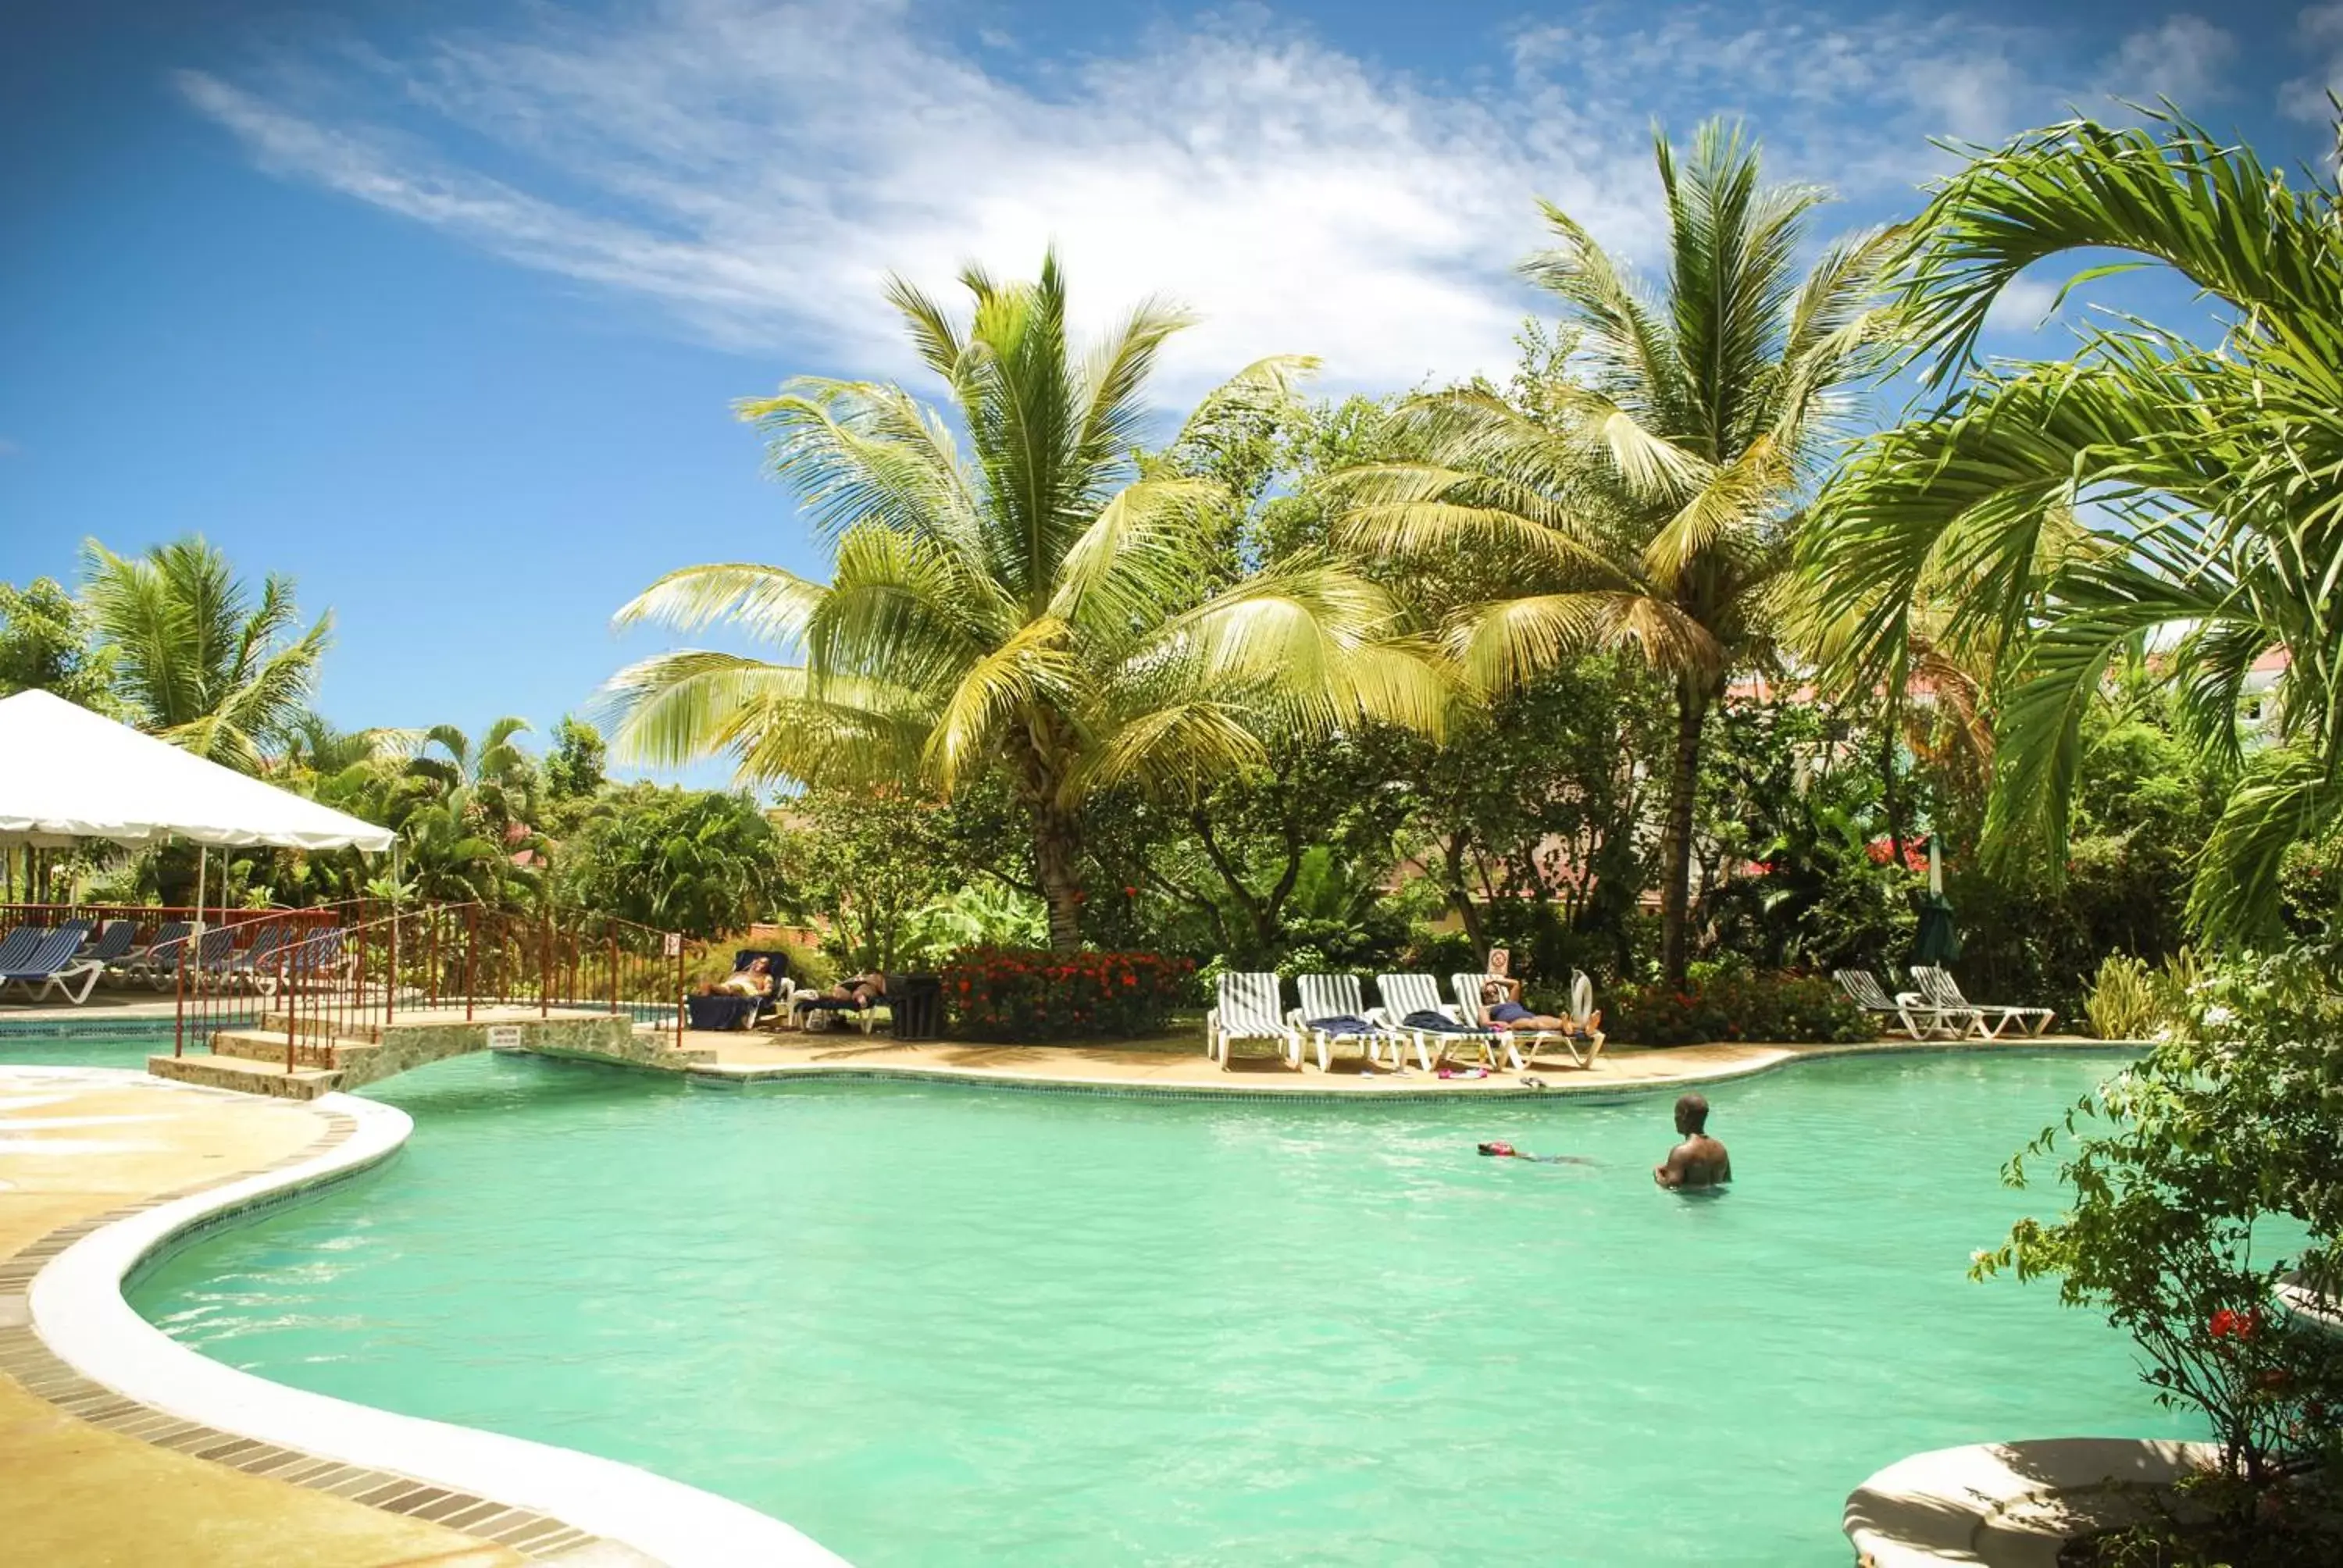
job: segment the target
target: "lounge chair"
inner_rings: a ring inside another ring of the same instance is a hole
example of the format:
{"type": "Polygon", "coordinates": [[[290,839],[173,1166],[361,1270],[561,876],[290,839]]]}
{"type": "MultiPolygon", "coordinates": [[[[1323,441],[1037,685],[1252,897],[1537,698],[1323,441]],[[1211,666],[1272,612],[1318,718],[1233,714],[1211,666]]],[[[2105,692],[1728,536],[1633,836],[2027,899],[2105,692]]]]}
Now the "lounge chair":
{"type": "MultiPolygon", "coordinates": [[[[1264,1039],[1279,1041],[1291,1064],[1298,1070],[1302,1064],[1302,1035],[1286,1020],[1280,1005],[1280,977],[1273,972],[1258,973],[1226,972],[1218,977],[1217,1005],[1208,1012],[1206,1021],[1208,1056],[1229,1069],[1231,1044],[1239,1040],[1264,1039]]],[[[1328,1060],[1322,1044],[1322,1071],[1328,1060]]]]}
{"type": "Polygon", "coordinates": [[[1834,971],[1834,979],[1850,1000],[1885,1029],[1890,1020],[1899,1022],[1907,1037],[1916,1040],[1949,1028],[1957,1031],[1960,1026],[1948,1022],[1946,1013],[1919,992],[1903,992],[1891,1000],[1877,979],[1867,970],[1841,970],[1834,971]]]}
{"type": "MultiPolygon", "coordinates": [[[[345,944],[345,929],[330,927],[298,940],[283,942],[274,951],[268,978],[272,987],[281,987],[289,993],[298,990],[303,983],[338,977],[349,968],[350,957],[345,944]]],[[[206,944],[212,933],[206,932],[206,944]]]]}
{"type": "Polygon", "coordinates": [[[1944,1013],[1965,1013],[1980,1038],[1999,1039],[2006,1029],[2016,1024],[2031,1036],[2042,1036],[2056,1014],[2052,1008],[1971,1003],[1964,997],[1949,971],[1936,966],[1914,966],[1910,972],[1924,995],[1944,1013]],[[1999,1015],[1988,1022],[1987,1014],[1999,1015]]]}
{"type": "Polygon", "coordinates": [[[116,967],[126,980],[147,980],[160,989],[168,982],[164,978],[176,963],[179,951],[193,928],[186,920],[169,920],[159,923],[148,943],[127,955],[116,967]]]}
{"type": "Polygon", "coordinates": [[[1288,1013],[1288,1022],[1299,1028],[1318,1049],[1322,1070],[1327,1069],[1332,1043],[1339,1040],[1361,1041],[1365,1047],[1370,1063],[1380,1062],[1382,1048],[1389,1044],[1394,1067],[1403,1066],[1403,1054],[1408,1037],[1372,1021],[1363,1002],[1362,981],[1357,975],[1298,975],[1296,982],[1301,1005],[1288,1013]]]}
{"type": "Polygon", "coordinates": [[[1462,1017],[1453,1007],[1441,1001],[1435,980],[1427,974],[1385,974],[1376,977],[1382,1005],[1373,1017],[1385,1027],[1412,1038],[1423,1070],[1432,1070],[1435,1059],[1445,1058],[1451,1046],[1469,1043],[1479,1046],[1485,1065],[1495,1066],[1493,1045],[1499,1036],[1462,1017]],[[1430,1048],[1431,1040],[1437,1039],[1442,1048],[1436,1054],[1430,1048]],[[1429,1022],[1433,1017],[1446,1020],[1444,1027],[1429,1022]]]}
{"type": "Polygon", "coordinates": [[[295,929],[284,923],[272,922],[259,927],[249,947],[231,951],[220,973],[223,984],[238,984],[259,994],[273,995],[277,987],[275,954],[295,939],[295,929]]]}
{"type": "Polygon", "coordinates": [[[21,965],[29,959],[48,933],[48,928],[41,926],[21,925],[10,930],[0,940],[0,972],[21,965]]]}
{"type": "Polygon", "coordinates": [[[81,960],[77,956],[91,930],[91,921],[75,919],[46,932],[26,958],[0,970],[0,990],[12,984],[22,986],[34,1001],[55,990],[77,1007],[85,1001],[105,967],[103,962],[81,960]],[[76,978],[83,981],[78,995],[71,988],[76,978]]]}
{"type": "MultiPolygon", "coordinates": [[[[1582,1050],[1581,1037],[1567,1030],[1508,1027],[1497,1030],[1497,1037],[1503,1044],[1509,1064],[1517,1071],[1527,1071],[1534,1066],[1540,1046],[1558,1042],[1570,1057],[1574,1068],[1587,1069],[1603,1046],[1600,1035],[1593,1036],[1593,1053],[1582,1050]]],[[[1469,1022],[1478,1022],[1484,987],[1493,977],[1486,974],[1456,974],[1450,977],[1459,1016],[1469,1022]]],[[[1577,1015],[1582,1022],[1592,1012],[1592,984],[1585,981],[1586,1010],[1577,1015]]],[[[1584,982],[1583,973],[1576,978],[1584,982]]]]}

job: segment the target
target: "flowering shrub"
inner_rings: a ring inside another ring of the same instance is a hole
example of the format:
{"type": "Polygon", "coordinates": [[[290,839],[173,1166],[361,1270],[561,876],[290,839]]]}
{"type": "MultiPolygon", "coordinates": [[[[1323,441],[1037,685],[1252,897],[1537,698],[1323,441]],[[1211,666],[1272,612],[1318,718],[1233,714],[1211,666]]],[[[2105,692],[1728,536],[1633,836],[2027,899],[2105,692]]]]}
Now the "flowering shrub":
{"type": "Polygon", "coordinates": [[[1044,950],[975,947],[954,953],[941,970],[943,995],[953,1032],[971,1039],[1023,1041],[1140,1036],[1164,1029],[1174,1006],[1189,996],[1194,968],[1192,960],[1147,952],[1084,951],[1064,955],[1044,950]]]}
{"type": "Polygon", "coordinates": [[[1808,1042],[1851,1042],[1870,1039],[1873,1030],[1863,1014],[1826,979],[1786,974],[1752,975],[1728,973],[1690,982],[1681,991],[1663,985],[1622,987],[1605,1003],[1604,1029],[1611,1040],[1655,1047],[1722,1041],[1808,1042]]]}

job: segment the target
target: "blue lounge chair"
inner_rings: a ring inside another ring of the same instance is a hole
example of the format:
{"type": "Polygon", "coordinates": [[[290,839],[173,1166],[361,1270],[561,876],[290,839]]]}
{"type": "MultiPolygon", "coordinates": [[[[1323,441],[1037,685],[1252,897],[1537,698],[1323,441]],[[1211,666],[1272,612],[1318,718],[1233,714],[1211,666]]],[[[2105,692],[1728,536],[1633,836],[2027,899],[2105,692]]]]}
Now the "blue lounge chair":
{"type": "Polygon", "coordinates": [[[0,938],[0,972],[17,967],[29,959],[41,941],[48,933],[47,927],[21,925],[11,929],[4,938],[0,938]]]}
{"type": "Polygon", "coordinates": [[[294,934],[291,927],[274,921],[258,929],[250,946],[231,953],[222,976],[223,981],[238,983],[259,993],[274,993],[277,964],[275,956],[292,940],[294,934]]]}
{"type": "Polygon", "coordinates": [[[77,955],[92,927],[87,920],[70,920],[45,934],[28,958],[11,967],[0,970],[0,991],[11,984],[21,985],[35,1000],[55,989],[77,1006],[85,1002],[105,965],[77,959],[77,955]],[[79,994],[75,994],[70,982],[76,978],[84,980],[79,994]]]}
{"type": "Polygon", "coordinates": [[[272,974],[289,991],[298,988],[301,983],[337,974],[347,968],[348,960],[344,942],[345,929],[335,927],[283,945],[277,951],[272,974]]]}
{"type": "Polygon", "coordinates": [[[83,961],[96,960],[104,969],[111,969],[126,959],[135,945],[136,923],[126,918],[105,921],[95,939],[86,945],[79,956],[83,961]]]}

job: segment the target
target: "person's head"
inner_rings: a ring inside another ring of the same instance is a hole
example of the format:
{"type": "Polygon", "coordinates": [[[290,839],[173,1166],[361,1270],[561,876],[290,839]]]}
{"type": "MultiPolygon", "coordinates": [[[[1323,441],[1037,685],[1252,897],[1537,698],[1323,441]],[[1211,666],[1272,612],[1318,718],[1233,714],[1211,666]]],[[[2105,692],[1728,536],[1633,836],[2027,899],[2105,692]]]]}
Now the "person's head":
{"type": "Polygon", "coordinates": [[[1481,989],[1482,1000],[1484,1004],[1496,1004],[1505,1000],[1509,993],[1508,990],[1502,981],[1494,980],[1484,980],[1481,989]]]}
{"type": "Polygon", "coordinates": [[[1674,1123],[1679,1133],[1688,1137],[1703,1135],[1709,1112],[1709,1104],[1701,1094],[1688,1093],[1680,1097],[1674,1105],[1674,1123]]]}
{"type": "Polygon", "coordinates": [[[747,973],[761,975],[769,971],[769,960],[767,957],[759,955],[753,958],[747,967],[747,973]]]}

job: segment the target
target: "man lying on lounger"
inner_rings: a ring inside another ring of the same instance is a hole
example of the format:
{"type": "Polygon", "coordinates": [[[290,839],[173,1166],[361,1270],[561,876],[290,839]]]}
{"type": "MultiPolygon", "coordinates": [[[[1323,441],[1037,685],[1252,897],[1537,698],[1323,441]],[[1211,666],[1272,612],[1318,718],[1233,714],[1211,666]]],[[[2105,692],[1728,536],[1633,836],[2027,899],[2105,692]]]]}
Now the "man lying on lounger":
{"type": "Polygon", "coordinates": [[[1593,1012],[1583,1029],[1569,1018],[1534,1013],[1519,1000],[1521,980],[1493,976],[1483,984],[1478,1022],[1483,1028],[1493,1030],[1527,1030],[1586,1040],[1594,1045],[1589,1060],[1602,1050],[1601,1012],[1593,1012]]]}
{"type": "Polygon", "coordinates": [[[713,989],[718,993],[742,996],[769,997],[773,989],[769,960],[763,956],[756,956],[713,989]]]}

